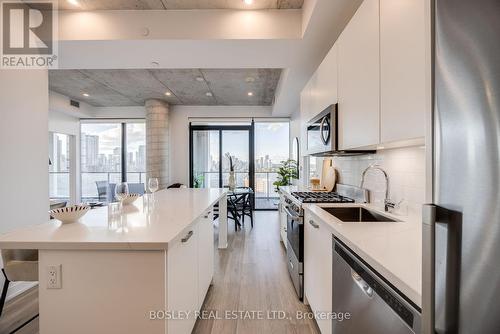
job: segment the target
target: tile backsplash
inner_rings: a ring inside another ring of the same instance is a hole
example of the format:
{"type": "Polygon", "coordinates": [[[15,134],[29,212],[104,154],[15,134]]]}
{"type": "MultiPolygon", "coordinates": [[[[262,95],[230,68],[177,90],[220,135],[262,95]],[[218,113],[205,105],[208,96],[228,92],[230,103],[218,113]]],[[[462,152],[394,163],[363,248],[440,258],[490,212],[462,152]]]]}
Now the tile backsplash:
{"type": "MultiPolygon", "coordinates": [[[[425,147],[411,147],[404,148],[381,150],[372,155],[334,157],[333,159],[338,173],[338,183],[360,186],[363,171],[369,166],[375,164],[381,167],[388,174],[389,180],[389,198],[397,203],[403,200],[399,213],[417,216],[421,215],[421,207],[425,200],[425,186],[426,182],[425,169],[425,147]]],[[[370,191],[370,202],[380,208],[384,208],[385,186],[385,177],[381,171],[371,169],[366,174],[364,187],[370,191]]],[[[321,166],[321,160],[324,158],[316,158],[318,161],[312,163],[310,167],[317,166],[321,166]]],[[[310,171],[319,175],[321,171],[310,171]]]]}

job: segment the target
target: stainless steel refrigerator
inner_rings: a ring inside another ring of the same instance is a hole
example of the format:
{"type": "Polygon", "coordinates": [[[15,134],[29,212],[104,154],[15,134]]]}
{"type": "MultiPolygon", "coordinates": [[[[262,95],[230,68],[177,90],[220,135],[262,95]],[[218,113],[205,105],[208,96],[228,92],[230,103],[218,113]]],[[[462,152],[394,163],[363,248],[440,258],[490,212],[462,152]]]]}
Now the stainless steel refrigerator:
{"type": "Polygon", "coordinates": [[[500,0],[434,0],[434,88],[433,134],[434,158],[434,204],[424,206],[423,243],[423,333],[500,333],[500,0]]]}

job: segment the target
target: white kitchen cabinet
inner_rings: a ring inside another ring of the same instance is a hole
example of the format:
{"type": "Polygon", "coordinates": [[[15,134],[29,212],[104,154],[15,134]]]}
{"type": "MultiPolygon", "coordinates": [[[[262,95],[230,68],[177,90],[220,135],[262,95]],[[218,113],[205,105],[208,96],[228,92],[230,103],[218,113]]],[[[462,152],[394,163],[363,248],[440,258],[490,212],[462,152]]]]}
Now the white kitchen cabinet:
{"type": "Polygon", "coordinates": [[[379,0],[364,0],[340,36],[337,42],[338,48],[338,89],[339,111],[339,149],[353,149],[378,144],[380,139],[380,92],[379,35],[379,0]]]}
{"type": "Polygon", "coordinates": [[[319,113],[329,106],[329,105],[337,103],[338,99],[337,84],[337,73],[338,61],[337,56],[338,48],[336,43],[330,50],[319,66],[316,72],[316,79],[313,81],[314,85],[313,89],[315,92],[314,96],[315,100],[313,104],[314,106],[314,111],[312,117],[319,113]]]}
{"type": "MultiPolygon", "coordinates": [[[[306,210],[304,219],[304,289],[306,298],[313,312],[332,312],[332,234],[326,225],[306,210]]],[[[323,334],[330,334],[332,330],[331,320],[327,319],[316,319],[318,326],[323,334]]]]}
{"type": "Polygon", "coordinates": [[[406,140],[425,136],[425,113],[428,99],[426,79],[427,69],[426,62],[429,49],[426,44],[427,40],[426,35],[429,31],[425,28],[430,25],[426,17],[426,8],[430,2],[422,0],[380,0],[380,55],[381,77],[381,142],[386,142],[406,140]]]}
{"type": "Polygon", "coordinates": [[[279,212],[280,228],[280,238],[286,250],[287,246],[287,215],[285,211],[284,212],[285,199],[284,195],[280,194],[279,212]]]}
{"type": "Polygon", "coordinates": [[[201,309],[204,300],[212,281],[214,273],[214,240],[213,216],[211,211],[209,211],[200,219],[198,228],[199,232],[198,245],[198,309],[201,309]]]}
{"type": "MultiPolygon", "coordinates": [[[[173,242],[171,247],[169,246],[167,253],[167,300],[168,310],[172,312],[178,312],[198,310],[199,301],[198,284],[198,241],[199,225],[196,223],[177,240],[173,242]]],[[[191,333],[196,320],[192,315],[186,319],[168,321],[168,333],[183,334],[191,333]]]]}

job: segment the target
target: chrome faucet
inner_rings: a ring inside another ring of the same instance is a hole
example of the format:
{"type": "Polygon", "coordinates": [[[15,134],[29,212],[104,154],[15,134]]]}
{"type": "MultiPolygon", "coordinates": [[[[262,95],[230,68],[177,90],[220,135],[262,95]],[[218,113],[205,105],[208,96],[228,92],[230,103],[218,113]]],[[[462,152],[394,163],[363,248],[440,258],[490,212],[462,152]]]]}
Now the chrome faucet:
{"type": "Polygon", "coordinates": [[[384,169],[382,169],[382,167],[377,164],[372,164],[365,169],[362,174],[362,178],[361,181],[360,188],[363,188],[365,182],[365,178],[366,174],[369,170],[377,170],[383,173],[386,183],[385,195],[384,204],[384,210],[387,212],[391,209],[395,208],[396,204],[393,202],[389,200],[389,179],[388,175],[384,169]]]}

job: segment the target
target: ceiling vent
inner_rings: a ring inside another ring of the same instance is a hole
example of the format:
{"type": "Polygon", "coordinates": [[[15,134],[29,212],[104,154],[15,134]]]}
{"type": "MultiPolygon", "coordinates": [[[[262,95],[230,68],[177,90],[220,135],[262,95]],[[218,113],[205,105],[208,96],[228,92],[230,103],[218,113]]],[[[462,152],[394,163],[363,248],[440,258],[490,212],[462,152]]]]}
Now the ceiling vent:
{"type": "Polygon", "coordinates": [[[70,105],[77,108],[80,108],[80,104],[79,102],[74,100],[70,100],[70,105]]]}

